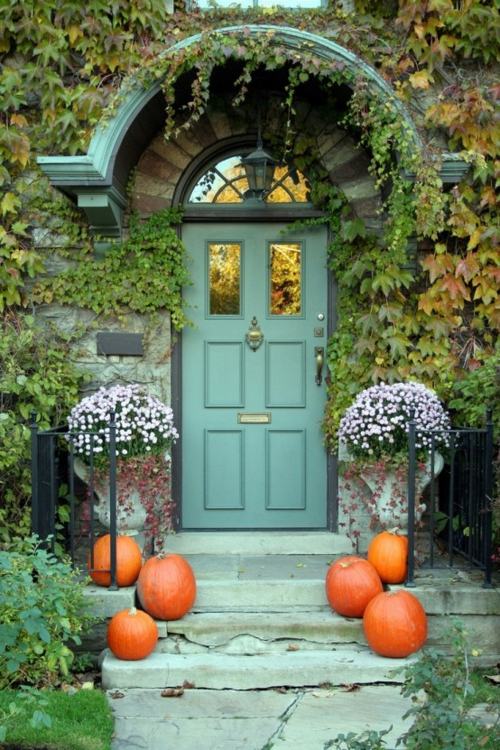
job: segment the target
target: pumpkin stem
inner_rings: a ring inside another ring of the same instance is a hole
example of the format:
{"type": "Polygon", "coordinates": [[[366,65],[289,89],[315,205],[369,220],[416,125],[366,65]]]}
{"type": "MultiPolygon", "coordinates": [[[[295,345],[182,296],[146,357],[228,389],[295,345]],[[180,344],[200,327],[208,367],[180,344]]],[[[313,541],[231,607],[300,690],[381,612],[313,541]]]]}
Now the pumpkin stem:
{"type": "Polygon", "coordinates": [[[129,610],[128,614],[132,616],[135,616],[137,613],[137,608],[134,606],[132,606],[129,610]]]}

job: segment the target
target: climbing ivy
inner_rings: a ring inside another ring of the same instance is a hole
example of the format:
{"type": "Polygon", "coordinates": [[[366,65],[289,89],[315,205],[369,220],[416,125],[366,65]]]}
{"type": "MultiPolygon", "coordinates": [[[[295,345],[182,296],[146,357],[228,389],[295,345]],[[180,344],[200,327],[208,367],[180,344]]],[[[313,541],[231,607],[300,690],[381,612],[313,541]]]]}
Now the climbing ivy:
{"type": "Polygon", "coordinates": [[[152,313],[161,309],[169,310],[174,327],[179,331],[186,323],[182,300],[182,289],[189,281],[185,260],[184,247],[174,227],[180,222],[182,214],[179,210],[163,210],[153,215],[143,223],[133,218],[128,239],[112,248],[100,259],[84,253],[71,268],[57,275],[37,283],[33,291],[33,300],[38,303],[58,302],[92,310],[99,315],[123,314],[127,309],[140,313],[152,313]]]}

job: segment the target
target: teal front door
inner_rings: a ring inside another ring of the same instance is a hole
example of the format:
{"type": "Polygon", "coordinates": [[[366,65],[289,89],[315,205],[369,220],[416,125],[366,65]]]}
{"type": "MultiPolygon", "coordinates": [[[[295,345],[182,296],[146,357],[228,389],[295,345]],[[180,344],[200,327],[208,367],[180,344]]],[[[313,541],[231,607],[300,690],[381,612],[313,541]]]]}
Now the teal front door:
{"type": "Polygon", "coordinates": [[[185,290],[189,316],[195,325],[182,333],[182,525],[184,529],[285,529],[326,527],[326,458],[321,429],[325,397],[324,371],[321,367],[326,345],[327,319],[326,229],[318,228],[291,234],[285,233],[285,225],[275,223],[247,224],[226,222],[186,224],[182,235],[189,253],[193,286],[185,290]]]}

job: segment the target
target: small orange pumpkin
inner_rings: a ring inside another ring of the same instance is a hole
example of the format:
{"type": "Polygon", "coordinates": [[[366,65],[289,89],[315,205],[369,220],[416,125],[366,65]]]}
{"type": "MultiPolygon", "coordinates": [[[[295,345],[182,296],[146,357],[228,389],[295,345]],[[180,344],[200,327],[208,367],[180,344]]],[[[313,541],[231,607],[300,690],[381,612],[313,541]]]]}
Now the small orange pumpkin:
{"type": "Polygon", "coordinates": [[[383,531],[375,536],[371,541],[368,550],[368,559],[376,569],[381,579],[385,583],[402,583],[406,578],[407,574],[408,540],[406,536],[397,534],[389,531],[383,531]]]}
{"type": "Polygon", "coordinates": [[[147,560],[140,572],[137,584],[137,593],[141,604],[146,611],[154,617],[161,620],[176,620],[182,618],[192,607],[196,597],[196,580],[192,569],[188,562],[181,556],[177,554],[161,554],[147,560]]]}
{"type": "Polygon", "coordinates": [[[117,658],[125,660],[137,660],[146,658],[154,649],[158,639],[158,631],[156,623],[150,615],[133,607],[121,611],[115,614],[110,621],[107,630],[107,642],[110,649],[117,658]]]}
{"type": "Polygon", "coordinates": [[[375,653],[385,657],[398,658],[403,658],[420,649],[424,644],[427,638],[427,619],[425,611],[419,600],[412,594],[404,590],[382,592],[371,600],[367,606],[363,618],[363,629],[369,645],[375,653]]]}
{"type": "MultiPolygon", "coordinates": [[[[121,587],[130,586],[136,581],[142,566],[142,553],[137,543],[131,536],[116,536],[116,571],[117,585],[121,587]]],[[[107,534],[96,540],[93,550],[94,563],[93,570],[91,570],[91,558],[89,554],[88,567],[90,576],[97,585],[104,586],[109,586],[111,582],[110,568],[111,560],[110,550],[111,536],[107,534]]]]}
{"type": "Polygon", "coordinates": [[[347,617],[362,617],[366,606],[373,597],[383,591],[382,583],[376,570],[367,560],[355,556],[351,556],[340,559],[329,568],[325,583],[326,595],[331,607],[338,613],[347,617]]]}

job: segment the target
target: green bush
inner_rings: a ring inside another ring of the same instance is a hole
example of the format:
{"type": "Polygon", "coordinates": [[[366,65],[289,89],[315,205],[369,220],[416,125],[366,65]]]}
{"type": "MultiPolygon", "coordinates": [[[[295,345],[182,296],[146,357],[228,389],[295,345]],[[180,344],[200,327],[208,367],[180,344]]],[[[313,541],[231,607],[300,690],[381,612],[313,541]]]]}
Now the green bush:
{"type": "Polygon", "coordinates": [[[495,353],[478,367],[465,373],[463,378],[454,382],[452,397],[449,402],[449,407],[454,410],[454,424],[461,424],[468,427],[483,427],[487,408],[492,409],[495,431],[498,438],[500,426],[500,346],[497,346],[495,353]]]}
{"type": "Polygon", "coordinates": [[[0,611],[0,690],[12,686],[28,684],[39,686],[54,685],[67,676],[73,659],[73,654],[68,646],[70,642],[80,644],[80,635],[95,621],[85,610],[86,606],[83,590],[85,586],[78,572],[73,570],[69,564],[59,560],[51,553],[42,548],[38,540],[33,537],[24,543],[27,551],[0,551],[0,600],[2,604],[0,611]]]}
{"type": "Polygon", "coordinates": [[[68,356],[68,341],[52,330],[42,327],[30,316],[11,312],[0,317],[0,543],[9,543],[14,536],[26,536],[29,532],[31,485],[30,460],[30,431],[28,425],[31,411],[36,411],[38,424],[43,429],[60,423],[79,398],[79,388],[84,378],[70,362],[68,356]]]}

